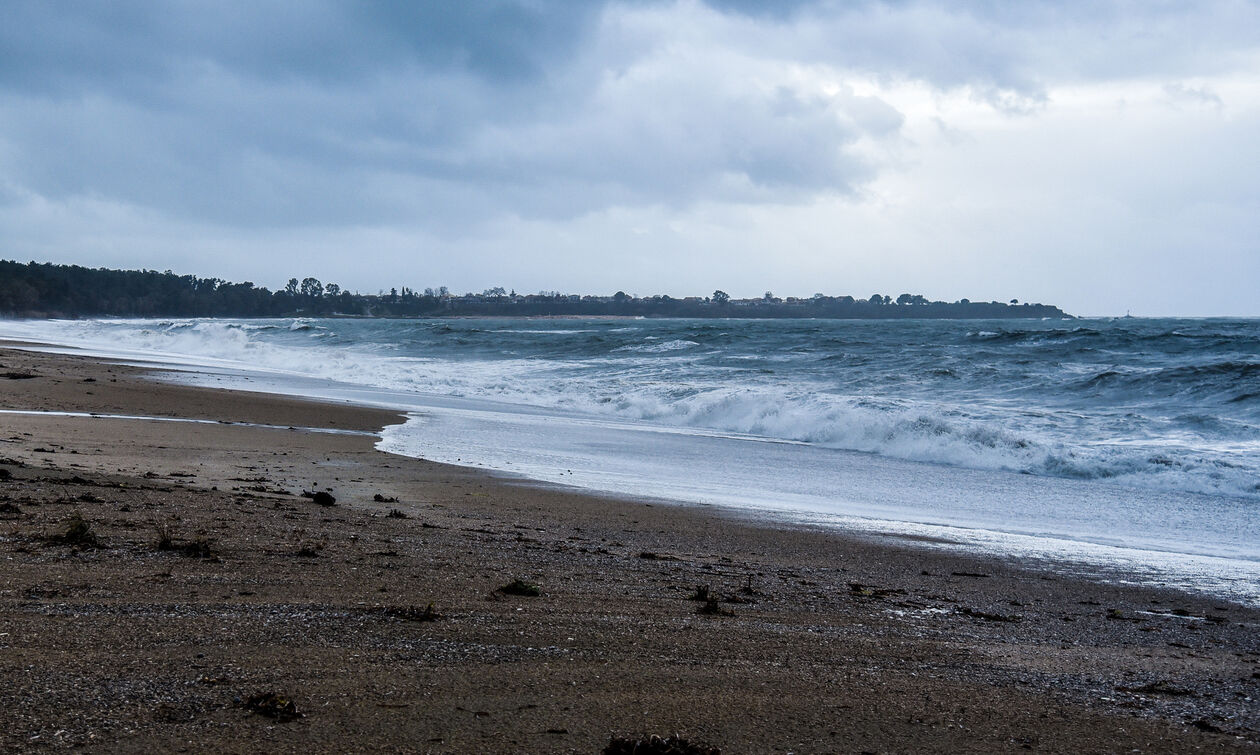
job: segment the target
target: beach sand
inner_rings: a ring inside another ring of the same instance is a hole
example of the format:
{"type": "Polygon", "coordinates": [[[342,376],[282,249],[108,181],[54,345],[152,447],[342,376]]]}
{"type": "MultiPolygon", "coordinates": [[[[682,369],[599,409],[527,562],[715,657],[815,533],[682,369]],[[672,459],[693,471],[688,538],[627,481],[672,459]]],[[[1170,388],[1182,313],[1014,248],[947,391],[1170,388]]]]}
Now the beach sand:
{"type": "Polygon", "coordinates": [[[139,370],[89,359],[0,349],[0,409],[214,419],[214,424],[20,414],[0,414],[0,750],[82,746],[103,750],[200,751],[600,752],[613,737],[674,734],[733,753],[795,752],[1260,750],[1260,610],[1167,589],[1076,577],[1012,560],[967,555],[890,536],[865,536],[756,519],[714,508],[593,497],[378,452],[370,433],[403,418],[389,411],[158,383],[139,370]],[[63,541],[76,516],[82,518],[99,545],[63,541]],[[518,579],[539,587],[538,596],[505,594],[500,588],[518,579]],[[701,586],[734,602],[691,600],[701,586]],[[301,492],[330,491],[336,505],[322,505],[301,492]],[[363,433],[313,433],[311,427],[363,433]]]}

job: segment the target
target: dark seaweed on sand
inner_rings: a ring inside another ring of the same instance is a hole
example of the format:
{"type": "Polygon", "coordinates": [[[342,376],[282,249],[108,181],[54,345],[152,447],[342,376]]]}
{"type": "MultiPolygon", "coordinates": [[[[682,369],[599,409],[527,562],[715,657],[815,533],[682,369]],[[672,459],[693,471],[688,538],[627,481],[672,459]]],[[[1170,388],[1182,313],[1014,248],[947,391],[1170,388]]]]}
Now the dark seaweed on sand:
{"type": "Polygon", "coordinates": [[[645,737],[612,737],[603,751],[603,755],[721,755],[721,749],[704,743],[692,742],[675,734],[668,737],[653,735],[645,737]]]}
{"type": "Polygon", "coordinates": [[[68,545],[76,547],[89,548],[95,548],[102,547],[99,539],[93,530],[91,524],[78,513],[74,513],[67,519],[61,532],[45,537],[49,543],[68,545]]]}
{"type": "Polygon", "coordinates": [[[428,622],[440,620],[443,616],[435,611],[433,603],[430,603],[422,609],[415,606],[387,606],[381,612],[388,617],[417,622],[428,622]]]}
{"type": "Polygon", "coordinates": [[[532,597],[536,597],[541,595],[541,589],[538,585],[530,583],[520,579],[514,579],[509,583],[499,588],[498,592],[509,595],[532,597]]]}
{"type": "Polygon", "coordinates": [[[301,495],[319,505],[326,506],[333,506],[336,502],[336,497],[325,491],[304,491],[301,495]]]}
{"type": "Polygon", "coordinates": [[[298,711],[294,701],[280,694],[273,692],[265,692],[251,696],[243,702],[243,707],[256,714],[272,718],[280,722],[287,722],[300,718],[304,715],[298,711]]]}

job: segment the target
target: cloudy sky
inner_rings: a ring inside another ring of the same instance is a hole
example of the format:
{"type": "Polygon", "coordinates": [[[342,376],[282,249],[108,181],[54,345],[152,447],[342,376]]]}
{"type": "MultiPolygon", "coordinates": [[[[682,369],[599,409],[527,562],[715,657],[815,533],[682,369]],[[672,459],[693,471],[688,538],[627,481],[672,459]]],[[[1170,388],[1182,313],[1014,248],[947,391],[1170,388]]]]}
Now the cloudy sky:
{"type": "Polygon", "coordinates": [[[922,292],[930,297],[1046,301],[1080,314],[1260,315],[1260,2],[1233,0],[1101,2],[640,0],[621,2],[522,0],[410,3],[173,0],[97,3],[6,0],[0,14],[0,258],[177,271],[280,286],[289,276],[313,276],[367,292],[394,286],[651,293],[702,294],[719,287],[737,296],[922,292]]]}

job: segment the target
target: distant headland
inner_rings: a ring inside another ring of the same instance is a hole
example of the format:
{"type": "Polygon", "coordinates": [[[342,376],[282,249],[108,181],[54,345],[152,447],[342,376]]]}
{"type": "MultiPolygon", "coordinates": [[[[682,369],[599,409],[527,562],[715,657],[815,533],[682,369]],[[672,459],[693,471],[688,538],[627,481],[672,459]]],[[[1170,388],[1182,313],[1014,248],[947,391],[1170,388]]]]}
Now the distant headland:
{"type": "Polygon", "coordinates": [[[1066,318],[1071,316],[1054,305],[1021,302],[931,301],[919,294],[871,294],[865,298],[816,294],[809,298],[779,297],[770,292],[759,298],[735,299],[718,289],[707,295],[678,298],[662,295],[641,297],[618,292],[610,296],[542,292],[526,295],[496,287],[479,293],[452,294],[445,286],[417,291],[407,287],[370,294],[348,291],[334,283],[325,284],[312,277],[290,279],[285,288],[273,292],[250,282],[234,283],[219,279],[144,270],[118,270],[32,262],[0,261],[0,314],[16,317],[274,317],[299,316],[437,317],[624,316],[696,318],[969,319],[1006,318],[1066,318]]]}

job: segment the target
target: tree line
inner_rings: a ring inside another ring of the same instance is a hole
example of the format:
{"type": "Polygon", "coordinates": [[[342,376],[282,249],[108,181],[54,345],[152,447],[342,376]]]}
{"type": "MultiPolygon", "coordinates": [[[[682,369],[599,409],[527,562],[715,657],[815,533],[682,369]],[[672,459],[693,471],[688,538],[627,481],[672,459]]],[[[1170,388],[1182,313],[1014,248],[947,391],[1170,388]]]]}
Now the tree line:
{"type": "Polygon", "coordinates": [[[250,282],[234,283],[220,279],[145,270],[132,271],[30,262],[0,261],[0,314],[19,317],[253,317],[326,316],[411,317],[420,316],[602,316],[786,318],[797,317],[850,318],[954,318],[1067,317],[1063,311],[1051,305],[1010,302],[932,301],[919,294],[873,294],[864,299],[818,294],[808,298],[779,298],[769,292],[755,299],[735,299],[719,289],[704,297],[634,296],[620,291],[610,296],[563,294],[555,291],[524,295],[498,287],[455,296],[445,286],[417,291],[406,286],[375,294],[351,292],[334,283],[324,283],[313,277],[291,278],[281,290],[273,291],[250,282]]]}

